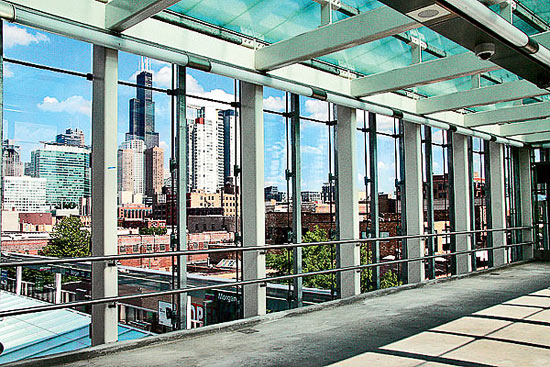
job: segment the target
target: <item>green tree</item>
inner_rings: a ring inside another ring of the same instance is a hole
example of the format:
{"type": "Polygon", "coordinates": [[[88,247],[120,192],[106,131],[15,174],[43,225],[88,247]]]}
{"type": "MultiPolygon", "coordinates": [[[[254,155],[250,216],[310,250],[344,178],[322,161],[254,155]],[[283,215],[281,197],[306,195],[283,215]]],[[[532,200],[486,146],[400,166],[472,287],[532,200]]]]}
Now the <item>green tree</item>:
{"type": "MultiPolygon", "coordinates": [[[[335,254],[336,250],[335,245],[320,245],[303,247],[303,272],[312,272],[334,268],[336,265],[335,254]]],[[[292,250],[276,250],[268,252],[266,259],[266,265],[270,268],[276,271],[277,276],[292,273],[292,250]]],[[[309,287],[325,289],[329,289],[335,285],[336,273],[331,274],[324,274],[304,277],[304,286],[309,287]]],[[[302,237],[302,242],[306,243],[319,242],[326,242],[330,240],[326,230],[320,229],[316,226],[314,230],[306,232],[302,237]]],[[[381,288],[387,288],[397,286],[402,284],[398,279],[396,274],[390,271],[388,271],[381,276],[381,288]]],[[[361,287],[363,292],[369,291],[375,288],[371,285],[372,269],[366,269],[361,272],[361,287]]],[[[360,252],[361,256],[361,264],[367,264],[371,263],[371,254],[366,245],[363,245],[360,252]]]]}
{"type": "Polygon", "coordinates": [[[150,228],[144,227],[140,227],[139,230],[139,234],[144,235],[163,235],[167,234],[167,228],[165,227],[148,227],[150,228]]]}
{"type": "Polygon", "coordinates": [[[78,257],[89,256],[91,252],[91,235],[89,231],[80,227],[82,227],[82,223],[78,217],[66,217],[58,221],[53,230],[49,244],[43,249],[42,254],[47,256],[62,257],[78,257]]]}

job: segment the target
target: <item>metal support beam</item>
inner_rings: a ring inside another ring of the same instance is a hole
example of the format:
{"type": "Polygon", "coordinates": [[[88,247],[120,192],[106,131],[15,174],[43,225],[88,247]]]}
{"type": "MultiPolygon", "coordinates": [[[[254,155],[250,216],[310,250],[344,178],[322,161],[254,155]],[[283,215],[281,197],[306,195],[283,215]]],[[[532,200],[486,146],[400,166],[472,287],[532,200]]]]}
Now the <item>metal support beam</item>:
{"type": "MultiPolygon", "coordinates": [[[[499,135],[507,137],[510,136],[525,135],[529,135],[541,133],[545,133],[550,132],[550,118],[548,119],[538,120],[532,121],[520,122],[509,124],[504,125],[500,127],[500,133],[499,135]]],[[[548,107],[550,110],[550,105],[548,107]]]]}
{"type": "Polygon", "coordinates": [[[255,56],[255,66],[257,70],[268,71],[335,52],[362,44],[374,41],[422,26],[410,18],[388,7],[381,7],[376,9],[327,25],[257,50],[255,56]]]}
{"type": "Polygon", "coordinates": [[[171,6],[179,2],[179,0],[111,0],[105,7],[105,28],[118,32],[121,32],[137,24],[171,6]]]}
{"type": "Polygon", "coordinates": [[[351,81],[351,94],[355,96],[360,97],[404,89],[477,74],[500,69],[500,67],[488,61],[484,61],[477,58],[471,51],[456,55],[424,62],[356,79],[351,81]]]}
{"type": "MultiPolygon", "coordinates": [[[[242,141],[247,144],[241,144],[242,154],[242,202],[246,205],[242,205],[243,246],[248,247],[265,245],[265,215],[264,192],[264,134],[263,111],[263,86],[240,81],[241,121],[241,131],[242,141]]],[[[266,287],[258,284],[244,286],[244,318],[266,314],[266,287]]],[[[265,260],[265,251],[245,251],[243,255],[243,277],[245,281],[265,277],[266,273],[265,260]]]]}
{"type": "MultiPolygon", "coordinates": [[[[519,185],[520,197],[518,198],[521,226],[532,226],[533,222],[532,181],[531,182],[532,177],[530,155],[530,150],[526,148],[518,149],[519,185]]],[[[522,247],[522,259],[525,260],[532,259],[534,255],[534,245],[531,245],[522,247]]],[[[533,241],[533,230],[523,230],[521,233],[521,243],[526,242],[533,241]]]]}
{"type": "MultiPolygon", "coordinates": [[[[295,94],[291,94],[291,133],[292,177],[292,209],[293,243],[302,243],[302,227],[301,196],[301,151],[300,147],[301,143],[300,128],[300,100],[299,96],[295,94]]],[[[303,303],[303,278],[295,278],[293,282],[293,297],[296,307],[302,307],[303,303]]],[[[302,247],[293,248],[293,266],[294,274],[298,274],[302,273],[302,247]]]]}
{"type": "Polygon", "coordinates": [[[3,117],[3,80],[4,77],[3,68],[4,61],[3,60],[4,53],[3,52],[3,25],[4,21],[0,19],[0,143],[2,147],[0,156],[0,261],[2,257],[2,242],[1,238],[2,228],[2,205],[4,197],[4,192],[3,183],[4,185],[3,169],[1,169],[4,165],[3,158],[3,132],[4,128],[3,123],[4,120],[3,117]]]}
{"type": "MultiPolygon", "coordinates": [[[[358,196],[356,184],[357,166],[356,133],[356,110],[348,107],[335,106],[335,116],[337,121],[336,130],[337,197],[337,232],[340,240],[359,239],[359,217],[358,196]]],[[[354,271],[340,272],[338,285],[340,298],[347,298],[361,293],[360,272],[354,271]]],[[[337,262],[338,267],[357,266],[360,262],[360,245],[355,243],[338,245],[337,262]]]]}
{"type": "MultiPolygon", "coordinates": [[[[426,177],[425,188],[426,214],[426,220],[428,233],[435,233],[434,222],[434,207],[433,184],[433,163],[432,128],[428,126],[424,126],[424,142],[425,146],[424,153],[424,158],[425,166],[424,168],[426,177]]],[[[431,237],[426,239],[426,246],[428,251],[428,255],[431,256],[435,254],[435,244],[438,239],[431,237]]],[[[429,279],[435,279],[436,275],[435,266],[435,259],[428,259],[428,275],[429,279]]]]}
{"type": "MultiPolygon", "coordinates": [[[[485,142],[489,145],[486,151],[486,169],[487,175],[485,184],[489,187],[487,208],[489,220],[487,225],[489,229],[506,227],[505,183],[504,162],[504,145],[493,142],[485,142]]],[[[503,249],[489,251],[489,258],[490,266],[498,266],[503,265],[508,262],[507,257],[507,251],[503,249]]],[[[488,247],[496,247],[506,245],[506,232],[491,232],[488,237],[488,247]]]]}
{"type": "Polygon", "coordinates": [[[533,134],[521,136],[518,138],[523,141],[527,143],[535,143],[550,142],[550,133],[539,133],[537,134],[533,134]]]}
{"type": "MultiPolygon", "coordinates": [[[[402,211],[401,215],[405,215],[406,229],[406,235],[418,235],[424,233],[423,187],[422,172],[421,139],[421,126],[407,121],[403,121],[403,136],[402,140],[404,161],[400,163],[404,165],[405,181],[405,189],[402,198],[402,211]]],[[[407,283],[410,284],[418,283],[424,280],[425,276],[424,265],[423,261],[415,261],[407,264],[403,268],[407,283]]],[[[403,258],[420,258],[424,256],[424,239],[408,239],[405,244],[403,254],[403,258]]]]}
{"type": "MultiPolygon", "coordinates": [[[[379,238],[379,217],[378,174],[378,154],[377,119],[377,115],[369,112],[368,117],[369,161],[369,183],[370,211],[371,220],[369,234],[371,238],[379,238]]],[[[371,245],[371,253],[372,261],[377,263],[380,262],[380,244],[374,241],[371,245]]],[[[376,290],[380,288],[380,268],[378,267],[372,269],[372,282],[376,290]]]]}
{"type": "MultiPolygon", "coordinates": [[[[186,68],[181,66],[176,66],[176,81],[177,85],[176,104],[175,141],[176,175],[176,188],[173,192],[176,196],[177,225],[176,229],[177,243],[177,251],[183,251],[188,250],[187,245],[187,215],[186,211],[187,201],[187,179],[188,175],[187,170],[188,161],[187,156],[187,141],[186,90],[186,68]]],[[[187,308],[188,300],[187,293],[181,293],[176,296],[176,303],[178,308],[176,324],[178,329],[183,329],[187,328],[188,322],[187,308]]],[[[187,287],[187,256],[177,256],[176,287],[181,289],[187,287]]]]}
{"type": "Polygon", "coordinates": [[[417,101],[417,113],[425,115],[440,112],[460,109],[470,107],[493,104],[503,102],[544,95],[550,93],[547,91],[538,87],[526,80],[521,80],[492,86],[437,96],[417,101]]]}
{"type": "Polygon", "coordinates": [[[539,102],[539,103],[517,106],[499,108],[495,110],[473,113],[465,115],[464,120],[464,125],[467,127],[474,127],[504,123],[508,123],[521,121],[534,120],[550,117],[550,102],[539,102]]]}
{"type": "MultiPolygon", "coordinates": [[[[93,50],[93,72],[92,129],[92,160],[91,182],[92,194],[92,220],[91,224],[92,242],[92,256],[114,255],[118,254],[117,237],[117,128],[118,121],[117,116],[118,107],[117,103],[118,83],[118,51],[94,45],[93,50]]],[[[116,304],[99,304],[92,306],[92,321],[91,332],[92,346],[118,341],[118,308],[116,304]]],[[[106,262],[93,262],[92,267],[92,299],[118,296],[118,286],[117,265],[106,262]]]]}
{"type": "MultiPolygon", "coordinates": [[[[452,230],[458,232],[471,230],[471,191],[470,189],[472,177],[470,175],[471,170],[470,167],[471,162],[469,158],[468,145],[468,137],[451,131],[452,153],[453,158],[452,175],[452,179],[453,201],[449,210],[453,210],[454,226],[452,230]]],[[[456,255],[456,274],[465,274],[471,272],[472,267],[471,254],[456,255]]],[[[467,235],[456,235],[454,241],[457,252],[471,250],[472,246],[471,236],[467,235]]]]}

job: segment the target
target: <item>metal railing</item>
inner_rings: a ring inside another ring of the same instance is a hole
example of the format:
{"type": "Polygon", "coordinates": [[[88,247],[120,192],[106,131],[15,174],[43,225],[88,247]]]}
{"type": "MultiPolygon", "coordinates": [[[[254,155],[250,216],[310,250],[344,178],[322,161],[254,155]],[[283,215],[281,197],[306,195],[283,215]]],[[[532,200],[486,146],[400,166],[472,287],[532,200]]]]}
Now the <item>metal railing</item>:
{"type": "MultiPolygon", "coordinates": [[[[495,250],[515,248],[521,246],[533,246],[533,240],[520,243],[474,249],[414,258],[401,259],[322,270],[303,273],[269,277],[205,286],[181,288],[163,291],[100,298],[89,300],[9,310],[0,312],[0,317],[13,316],[39,312],[109,303],[116,307],[117,302],[143,298],[182,294],[191,292],[212,290],[259,284],[265,285],[269,282],[291,280],[291,279],[353,271],[362,271],[366,269],[384,266],[423,261],[440,257],[448,257],[460,255],[466,255],[486,251],[490,253],[495,250]]],[[[385,237],[317,242],[302,243],[296,244],[290,243],[275,245],[240,247],[229,247],[221,249],[174,251],[158,253],[147,253],[103,256],[92,256],[76,258],[58,258],[23,261],[0,262],[0,268],[39,265],[48,265],[72,263],[108,261],[111,266],[116,266],[116,261],[120,260],[156,257],[184,256],[188,255],[227,252],[261,251],[263,253],[268,250],[285,249],[301,247],[352,244],[360,245],[372,242],[382,242],[465,235],[470,236],[480,233],[504,232],[533,230],[533,227],[511,227],[513,228],[490,229],[467,231],[385,237]]],[[[473,273],[478,269],[472,269],[473,273]]]]}

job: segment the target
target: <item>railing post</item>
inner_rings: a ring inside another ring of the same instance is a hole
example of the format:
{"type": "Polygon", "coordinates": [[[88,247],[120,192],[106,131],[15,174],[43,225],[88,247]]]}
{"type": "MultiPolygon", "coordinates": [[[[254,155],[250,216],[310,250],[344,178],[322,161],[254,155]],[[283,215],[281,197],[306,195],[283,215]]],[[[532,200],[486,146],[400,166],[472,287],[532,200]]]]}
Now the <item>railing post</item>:
{"type": "Polygon", "coordinates": [[[19,266],[17,267],[16,268],[16,275],[15,294],[17,295],[21,295],[22,293],[22,268],[23,267],[19,266]]]}
{"type": "MultiPolygon", "coordinates": [[[[449,209],[453,211],[454,226],[452,229],[453,232],[471,231],[471,198],[470,200],[471,189],[470,164],[468,150],[468,137],[451,131],[452,153],[452,176],[452,180],[453,200],[449,209]]],[[[465,274],[471,272],[472,268],[471,256],[475,255],[464,254],[460,255],[456,255],[456,274],[465,274]]],[[[455,247],[454,251],[469,251],[472,247],[472,240],[471,235],[455,235],[455,247]]]]}
{"type": "MultiPolygon", "coordinates": [[[[422,172],[421,141],[421,126],[407,121],[403,121],[403,136],[402,140],[404,160],[400,163],[404,165],[405,181],[405,188],[404,193],[401,193],[402,207],[401,215],[405,217],[406,226],[405,231],[406,235],[418,235],[424,233],[423,187],[422,172]]],[[[404,264],[403,269],[403,274],[408,284],[419,283],[425,279],[424,261],[417,261],[404,264]]],[[[419,258],[424,256],[424,239],[409,239],[405,241],[403,258],[419,258]]]]}
{"type": "MultiPolygon", "coordinates": [[[[359,210],[358,196],[356,184],[357,168],[356,135],[356,110],[348,107],[336,106],[336,148],[337,154],[336,158],[337,170],[337,232],[340,240],[359,239],[359,210]]],[[[355,271],[339,272],[338,281],[340,299],[360,294],[361,290],[360,277],[360,272],[355,271]]],[[[356,266],[360,264],[360,247],[357,243],[339,244],[338,249],[337,263],[338,267],[356,266]]]]}
{"type": "MultiPolygon", "coordinates": [[[[117,255],[117,126],[118,54],[116,50],[93,45],[93,71],[94,77],[93,86],[92,121],[92,177],[92,256],[117,255]]],[[[92,346],[118,341],[118,314],[116,305],[110,304],[92,305],[92,323],[91,332],[92,346]]],[[[92,262],[92,298],[96,299],[118,295],[118,287],[117,266],[106,262],[92,262]]]]}
{"type": "MultiPolygon", "coordinates": [[[[489,187],[489,195],[488,206],[489,218],[488,229],[506,228],[505,200],[504,167],[504,145],[494,142],[487,142],[488,145],[486,161],[489,163],[487,169],[486,185],[489,187]]],[[[490,266],[499,266],[507,263],[507,250],[502,248],[490,251],[489,256],[490,266]]],[[[499,231],[490,233],[488,237],[488,248],[506,245],[506,232],[499,231]]]]}
{"type": "MultiPolygon", "coordinates": [[[[533,226],[532,193],[530,150],[526,148],[518,149],[519,169],[519,186],[520,196],[518,200],[519,205],[518,209],[520,214],[520,226],[533,226]]],[[[530,245],[524,245],[522,249],[522,259],[527,260],[532,259],[534,255],[534,244],[530,245]]],[[[533,241],[533,230],[531,229],[521,231],[521,242],[526,242],[533,241]]]]}
{"type": "Polygon", "coordinates": [[[62,293],[62,274],[60,273],[55,273],[54,276],[54,292],[55,290],[54,303],[57,304],[62,303],[62,297],[61,299],[62,293]]]}
{"type": "MultiPolygon", "coordinates": [[[[248,247],[265,245],[265,215],[264,192],[264,135],[263,112],[263,87],[246,82],[240,82],[241,119],[242,155],[242,212],[243,246],[248,247]]],[[[243,290],[244,300],[244,318],[266,314],[266,288],[260,284],[245,285],[243,290]]],[[[245,281],[265,277],[266,273],[265,262],[265,252],[257,251],[245,251],[243,255],[243,277],[245,281]]]]}

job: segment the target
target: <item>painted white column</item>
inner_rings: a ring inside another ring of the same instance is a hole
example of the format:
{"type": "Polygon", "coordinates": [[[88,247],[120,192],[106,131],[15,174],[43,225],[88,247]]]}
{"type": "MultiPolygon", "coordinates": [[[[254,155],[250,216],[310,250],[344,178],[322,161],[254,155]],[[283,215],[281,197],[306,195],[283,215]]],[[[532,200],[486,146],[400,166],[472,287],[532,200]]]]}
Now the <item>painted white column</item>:
{"type": "MultiPolygon", "coordinates": [[[[494,229],[506,228],[505,200],[504,145],[493,142],[488,142],[489,148],[489,184],[490,206],[488,210],[490,210],[490,219],[489,228],[494,229]]],[[[493,232],[489,237],[488,247],[496,247],[506,245],[506,232],[493,232]]],[[[498,266],[507,263],[507,249],[497,249],[492,252],[492,266],[498,266]]]]}
{"type": "Polygon", "coordinates": [[[19,266],[17,267],[16,268],[16,275],[15,294],[17,295],[21,295],[22,293],[22,268],[23,267],[19,266]]]}
{"type": "MultiPolygon", "coordinates": [[[[470,164],[468,156],[468,137],[452,132],[452,149],[453,165],[452,169],[453,175],[453,187],[452,187],[454,199],[454,232],[471,231],[471,210],[470,205],[471,201],[470,196],[471,179],[470,174],[470,164]]],[[[463,254],[461,255],[456,255],[456,274],[465,274],[471,272],[472,267],[471,254],[463,254]]],[[[455,235],[456,252],[471,250],[472,238],[470,235],[455,235]]]]}
{"type": "MultiPolygon", "coordinates": [[[[337,152],[336,156],[337,172],[337,225],[339,240],[359,239],[359,211],[358,196],[356,184],[357,174],[356,126],[356,109],[336,105],[336,146],[337,152]]],[[[339,273],[339,294],[341,298],[345,298],[360,294],[361,290],[360,277],[360,272],[353,270],[339,273]]],[[[342,267],[356,266],[360,264],[360,246],[355,243],[338,245],[337,266],[342,267]]]]}
{"type": "Polygon", "coordinates": [[[62,296],[62,274],[60,273],[55,273],[54,276],[55,293],[54,302],[55,304],[59,304],[62,303],[61,294],[62,296]]]}
{"type": "MultiPolygon", "coordinates": [[[[264,191],[264,134],[263,111],[263,86],[257,85],[241,81],[240,86],[241,99],[242,173],[242,212],[243,246],[248,247],[265,245],[265,214],[264,191]]],[[[266,287],[258,284],[244,286],[244,318],[266,314],[266,287]]],[[[249,280],[266,277],[265,260],[265,252],[255,251],[245,251],[243,255],[243,279],[249,280]]]]}
{"type": "MultiPolygon", "coordinates": [[[[518,153],[519,163],[519,172],[520,198],[519,196],[521,226],[533,226],[532,196],[532,192],[530,150],[526,148],[521,148],[518,153]]],[[[523,246],[522,253],[522,259],[527,260],[533,258],[534,254],[534,245],[530,245],[526,246],[523,246]]],[[[533,230],[523,230],[521,233],[521,242],[533,241],[533,230]]]]}
{"type": "MultiPolygon", "coordinates": [[[[92,256],[117,255],[117,125],[118,51],[99,46],[93,46],[93,72],[92,131],[92,224],[92,256]]],[[[116,342],[118,338],[118,314],[116,304],[100,304],[92,306],[92,345],[116,342]]],[[[93,262],[92,267],[92,298],[96,299],[118,295],[118,286],[117,267],[106,262],[93,262]]]]}
{"type": "MultiPolygon", "coordinates": [[[[405,121],[403,123],[404,130],[403,134],[404,142],[404,156],[405,188],[405,192],[402,198],[405,204],[405,212],[401,214],[406,216],[406,235],[416,235],[424,233],[423,189],[421,147],[421,125],[405,121]]],[[[424,265],[423,261],[408,262],[404,268],[408,284],[412,284],[420,282],[425,279],[424,265]]],[[[424,256],[425,250],[424,239],[407,239],[403,258],[419,258],[424,256]]]]}

